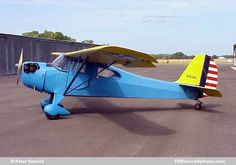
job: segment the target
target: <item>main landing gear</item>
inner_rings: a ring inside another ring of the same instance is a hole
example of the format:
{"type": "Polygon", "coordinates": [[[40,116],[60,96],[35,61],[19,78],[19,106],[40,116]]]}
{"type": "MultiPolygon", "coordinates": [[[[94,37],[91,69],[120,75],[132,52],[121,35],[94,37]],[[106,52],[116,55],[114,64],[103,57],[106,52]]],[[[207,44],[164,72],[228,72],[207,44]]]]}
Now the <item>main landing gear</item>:
{"type": "Polygon", "coordinates": [[[63,107],[64,106],[60,104],[60,103],[64,97],[63,95],[54,94],[53,93],[49,99],[45,99],[41,101],[41,106],[46,117],[50,120],[54,120],[59,119],[60,116],[65,116],[70,114],[70,112],[63,107]]]}
{"type": "Polygon", "coordinates": [[[194,106],[195,109],[197,110],[201,110],[202,106],[203,103],[198,99],[196,99],[197,102],[194,106]]]}
{"type": "Polygon", "coordinates": [[[46,115],[47,119],[51,120],[55,120],[59,119],[59,115],[50,115],[49,113],[45,112],[45,117],[46,115]]]}

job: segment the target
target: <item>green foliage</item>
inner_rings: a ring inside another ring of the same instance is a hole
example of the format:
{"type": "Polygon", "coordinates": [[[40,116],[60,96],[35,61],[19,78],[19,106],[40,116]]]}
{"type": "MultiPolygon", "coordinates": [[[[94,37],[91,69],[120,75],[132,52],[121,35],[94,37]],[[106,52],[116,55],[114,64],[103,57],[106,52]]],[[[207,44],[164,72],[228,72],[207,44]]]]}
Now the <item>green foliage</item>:
{"type": "Polygon", "coordinates": [[[225,59],[235,58],[235,56],[233,55],[225,55],[221,56],[227,58],[225,59]]]}
{"type": "Polygon", "coordinates": [[[212,57],[213,59],[217,59],[219,57],[217,55],[213,55],[212,57]]]}
{"type": "Polygon", "coordinates": [[[24,36],[37,37],[38,37],[39,33],[38,31],[33,31],[31,32],[27,32],[21,34],[24,36]]]}
{"type": "Polygon", "coordinates": [[[188,56],[181,52],[177,52],[173,54],[153,54],[154,57],[158,59],[191,59],[194,57],[192,56],[188,56]]]}
{"type": "Polygon", "coordinates": [[[170,59],[188,59],[188,56],[181,52],[177,52],[173,54],[170,56],[170,59]]]}
{"type": "Polygon", "coordinates": [[[50,39],[60,40],[71,41],[75,42],[77,40],[72,38],[68,36],[67,36],[60,32],[54,32],[45,30],[43,33],[39,33],[38,31],[26,32],[21,34],[24,36],[33,37],[39,38],[50,39]]]}
{"type": "Polygon", "coordinates": [[[95,42],[92,40],[85,40],[83,41],[82,42],[82,43],[89,44],[93,44],[95,42]]]}

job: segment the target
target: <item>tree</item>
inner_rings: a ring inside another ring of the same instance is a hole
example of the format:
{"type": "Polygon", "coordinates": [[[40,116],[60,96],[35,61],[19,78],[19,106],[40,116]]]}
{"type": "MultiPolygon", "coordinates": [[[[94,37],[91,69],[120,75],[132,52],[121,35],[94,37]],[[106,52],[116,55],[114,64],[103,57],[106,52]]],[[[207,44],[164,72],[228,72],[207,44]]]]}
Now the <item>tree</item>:
{"type": "Polygon", "coordinates": [[[95,43],[94,42],[93,40],[83,40],[82,43],[91,44],[95,43]]]}
{"type": "Polygon", "coordinates": [[[39,33],[38,31],[31,31],[33,32],[28,32],[22,33],[23,36],[36,37],[38,37],[39,33]]]}
{"type": "Polygon", "coordinates": [[[173,54],[172,54],[170,58],[173,59],[188,59],[188,56],[181,52],[177,52],[173,54]]]}
{"type": "Polygon", "coordinates": [[[177,52],[173,54],[152,54],[155,58],[160,59],[191,59],[195,56],[190,56],[183,54],[185,53],[179,52],[177,52]]]}
{"type": "Polygon", "coordinates": [[[213,59],[217,59],[219,57],[217,55],[213,55],[212,57],[213,59]]]}
{"type": "Polygon", "coordinates": [[[39,33],[38,31],[26,32],[21,34],[24,36],[32,37],[41,38],[49,39],[62,40],[71,41],[75,42],[77,40],[65,35],[61,32],[54,32],[45,30],[43,33],[39,33]]]}

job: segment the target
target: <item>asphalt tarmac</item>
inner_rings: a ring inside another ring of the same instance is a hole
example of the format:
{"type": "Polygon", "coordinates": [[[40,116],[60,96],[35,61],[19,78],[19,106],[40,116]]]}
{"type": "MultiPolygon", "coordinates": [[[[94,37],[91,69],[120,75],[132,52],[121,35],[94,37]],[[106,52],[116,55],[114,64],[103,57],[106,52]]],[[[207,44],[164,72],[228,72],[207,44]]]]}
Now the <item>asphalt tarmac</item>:
{"type": "MultiPolygon", "coordinates": [[[[16,83],[15,76],[0,76],[0,156],[29,157],[55,157],[64,156],[68,157],[101,156],[110,156],[114,157],[127,156],[182,156],[212,156],[216,157],[221,156],[236,156],[236,71],[230,68],[230,65],[219,65],[219,89],[223,92],[224,98],[208,98],[202,99],[204,105],[201,111],[194,110],[193,106],[196,102],[192,100],[122,99],[94,98],[78,98],[68,97],[63,101],[63,105],[72,112],[72,115],[62,119],[54,121],[47,120],[39,105],[40,100],[49,96],[34,91],[23,86],[16,87],[16,83]]],[[[185,65],[160,65],[156,68],[150,69],[125,68],[126,70],[146,76],[171,81],[175,81],[184,69],[185,65]]]]}

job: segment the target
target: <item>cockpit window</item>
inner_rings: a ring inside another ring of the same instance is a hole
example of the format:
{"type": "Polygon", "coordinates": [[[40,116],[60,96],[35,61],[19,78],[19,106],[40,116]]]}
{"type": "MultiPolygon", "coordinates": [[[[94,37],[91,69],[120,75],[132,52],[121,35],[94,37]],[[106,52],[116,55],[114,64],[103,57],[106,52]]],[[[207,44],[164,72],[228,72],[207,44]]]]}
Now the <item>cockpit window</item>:
{"type": "Polygon", "coordinates": [[[99,66],[98,71],[99,73],[102,69],[103,70],[101,73],[100,72],[97,76],[97,78],[102,77],[107,77],[105,78],[112,77],[120,77],[120,74],[114,71],[107,69],[104,70],[101,68],[99,66]]]}
{"type": "Polygon", "coordinates": [[[57,57],[51,64],[52,66],[63,70],[67,70],[67,58],[63,55],[61,55],[57,57]]]}
{"type": "Polygon", "coordinates": [[[33,73],[37,70],[40,69],[39,64],[37,63],[28,63],[24,64],[24,69],[23,67],[24,72],[28,74],[29,73],[33,73]]]}

